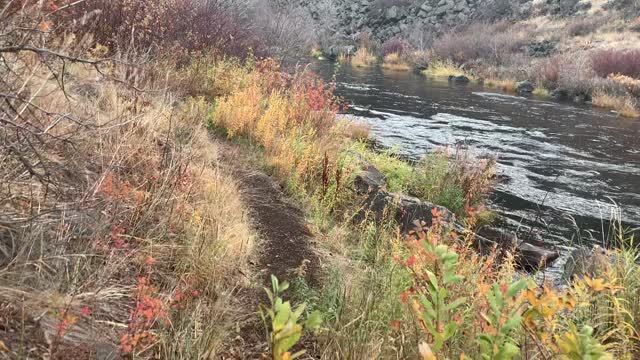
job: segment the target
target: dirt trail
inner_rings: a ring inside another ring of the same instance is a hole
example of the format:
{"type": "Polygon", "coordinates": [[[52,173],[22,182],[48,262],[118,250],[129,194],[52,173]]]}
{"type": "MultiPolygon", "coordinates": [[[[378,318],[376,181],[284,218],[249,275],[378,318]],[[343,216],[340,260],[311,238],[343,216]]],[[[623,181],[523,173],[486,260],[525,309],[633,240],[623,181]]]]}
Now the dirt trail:
{"type": "MultiPolygon", "coordinates": [[[[248,208],[259,237],[259,253],[256,268],[262,286],[270,288],[270,275],[276,275],[280,281],[291,281],[297,277],[296,270],[303,266],[305,279],[309,285],[317,284],[319,273],[319,259],[313,248],[311,234],[306,224],[303,212],[288,200],[278,184],[269,176],[262,172],[253,169],[247,150],[223,140],[217,140],[218,145],[220,165],[237,179],[242,198],[248,208]]],[[[236,350],[227,355],[245,358],[258,358],[261,351],[265,350],[264,332],[263,325],[257,314],[253,313],[244,323],[240,324],[240,331],[237,335],[232,346],[236,350]]],[[[241,290],[237,297],[247,312],[257,310],[260,303],[265,304],[269,301],[260,285],[255,288],[241,290]]]]}

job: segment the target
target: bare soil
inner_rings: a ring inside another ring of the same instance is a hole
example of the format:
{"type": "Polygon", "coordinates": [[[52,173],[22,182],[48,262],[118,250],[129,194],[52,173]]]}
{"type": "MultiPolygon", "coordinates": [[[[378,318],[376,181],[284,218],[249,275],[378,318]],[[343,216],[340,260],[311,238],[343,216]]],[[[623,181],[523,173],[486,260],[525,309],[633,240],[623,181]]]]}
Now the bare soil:
{"type": "Polygon", "coordinates": [[[220,165],[237,179],[241,195],[250,213],[259,238],[259,250],[255,266],[259,284],[253,287],[240,290],[237,297],[240,307],[252,312],[239,322],[238,331],[224,356],[236,358],[259,358],[268,349],[265,339],[264,326],[257,311],[260,304],[269,304],[263,287],[271,288],[271,274],[275,275],[280,281],[291,281],[302,275],[310,286],[318,284],[320,267],[318,254],[314,251],[312,235],[306,223],[303,212],[287,198],[280,186],[274,179],[261,171],[255,170],[255,166],[250,159],[252,155],[240,146],[219,139],[220,165]]]}

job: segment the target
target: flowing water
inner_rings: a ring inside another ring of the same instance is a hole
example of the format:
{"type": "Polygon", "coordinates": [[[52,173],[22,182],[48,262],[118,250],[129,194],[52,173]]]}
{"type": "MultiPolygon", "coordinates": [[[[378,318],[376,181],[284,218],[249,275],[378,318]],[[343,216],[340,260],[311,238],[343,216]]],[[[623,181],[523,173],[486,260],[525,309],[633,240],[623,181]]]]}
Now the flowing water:
{"type": "Polygon", "coordinates": [[[579,240],[601,241],[615,203],[619,207],[625,226],[636,229],[640,223],[640,121],[620,118],[611,113],[574,105],[508,95],[475,85],[457,85],[442,81],[430,80],[418,74],[383,70],[378,68],[362,69],[325,62],[317,62],[313,69],[327,80],[335,79],[338,94],[351,106],[347,113],[369,123],[376,142],[384,147],[393,148],[401,155],[416,160],[437,148],[460,145],[476,153],[496,156],[498,181],[489,203],[493,210],[504,216],[513,227],[533,227],[541,230],[550,246],[568,248],[579,240]]]}

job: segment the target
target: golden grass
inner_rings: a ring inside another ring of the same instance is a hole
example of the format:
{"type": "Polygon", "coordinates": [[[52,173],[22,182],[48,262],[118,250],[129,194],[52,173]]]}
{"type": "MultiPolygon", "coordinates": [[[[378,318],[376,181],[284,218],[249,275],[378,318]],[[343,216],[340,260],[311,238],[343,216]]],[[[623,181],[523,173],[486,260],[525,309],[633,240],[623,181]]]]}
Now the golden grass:
{"type": "Polygon", "coordinates": [[[637,97],[640,97],[640,79],[635,79],[631,77],[620,74],[613,74],[608,76],[608,78],[617,84],[625,89],[631,94],[637,97]]]}
{"type": "Polygon", "coordinates": [[[511,93],[516,93],[516,88],[517,88],[515,80],[507,79],[485,79],[484,85],[491,87],[496,88],[504,92],[511,93]]]}
{"type": "Polygon", "coordinates": [[[351,56],[348,55],[344,53],[340,53],[337,58],[338,63],[343,64],[347,64],[351,62],[351,56]]]}
{"type": "Polygon", "coordinates": [[[376,65],[377,59],[366,47],[362,47],[357,50],[353,57],[351,59],[351,64],[357,67],[370,67],[376,65]]]}
{"type": "Polygon", "coordinates": [[[638,107],[637,101],[630,96],[618,96],[606,93],[606,92],[598,90],[592,96],[592,104],[595,106],[613,110],[623,117],[632,118],[636,118],[640,117],[640,111],[638,107]]]}
{"type": "Polygon", "coordinates": [[[385,56],[382,63],[381,67],[385,69],[397,71],[410,71],[411,67],[408,62],[401,58],[399,54],[395,53],[392,53],[385,56]]]}
{"type": "Polygon", "coordinates": [[[543,98],[550,98],[551,96],[549,90],[541,86],[537,86],[534,88],[533,95],[535,96],[543,98]]]}
{"type": "Polygon", "coordinates": [[[428,76],[441,78],[445,78],[452,75],[455,76],[466,76],[470,78],[470,79],[474,79],[474,77],[464,71],[459,67],[452,62],[448,60],[436,60],[429,63],[428,68],[421,73],[428,76]]]}

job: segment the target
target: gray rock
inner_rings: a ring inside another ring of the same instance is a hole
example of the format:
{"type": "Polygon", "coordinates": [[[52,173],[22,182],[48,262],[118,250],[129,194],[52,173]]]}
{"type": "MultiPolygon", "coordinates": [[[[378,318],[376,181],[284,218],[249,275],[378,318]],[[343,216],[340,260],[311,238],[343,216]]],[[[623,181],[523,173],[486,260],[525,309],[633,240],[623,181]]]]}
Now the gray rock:
{"type": "Polygon", "coordinates": [[[559,257],[559,253],[556,251],[550,250],[528,243],[522,243],[517,246],[516,251],[517,252],[516,261],[520,267],[526,270],[531,271],[544,268],[559,257]]]}
{"type": "Polygon", "coordinates": [[[471,80],[467,77],[463,75],[458,76],[452,75],[451,74],[448,78],[448,81],[452,83],[459,84],[468,84],[470,81],[471,80]]]}
{"type": "Polygon", "coordinates": [[[386,177],[376,168],[373,165],[367,164],[359,174],[355,177],[354,181],[354,185],[357,193],[361,195],[368,194],[372,192],[376,192],[386,186],[386,177]]]}
{"type": "Polygon", "coordinates": [[[425,226],[431,226],[433,219],[432,211],[436,209],[445,223],[455,223],[455,215],[446,208],[427,202],[423,202],[416,198],[400,194],[390,193],[384,190],[378,190],[370,193],[365,200],[362,207],[362,211],[357,215],[356,219],[361,221],[367,218],[377,221],[381,221],[384,219],[393,219],[397,221],[403,233],[407,233],[423,222],[425,226]]]}
{"type": "Polygon", "coordinates": [[[566,89],[558,88],[552,91],[550,95],[553,99],[558,100],[564,100],[568,99],[569,95],[569,93],[566,89]]]}
{"type": "Polygon", "coordinates": [[[605,250],[598,246],[590,249],[582,247],[572,251],[565,265],[563,276],[563,280],[568,282],[576,278],[581,278],[585,276],[596,277],[606,266],[610,259],[608,258],[605,250]]]}
{"type": "Polygon", "coordinates": [[[532,94],[535,88],[535,85],[531,82],[527,80],[526,81],[522,81],[517,83],[516,86],[516,91],[518,95],[523,96],[528,96],[532,94]]]}
{"type": "Polygon", "coordinates": [[[580,1],[574,5],[574,11],[578,12],[579,11],[586,11],[590,9],[591,9],[592,5],[591,1],[585,0],[581,0],[583,1],[580,1]]]}
{"type": "Polygon", "coordinates": [[[533,271],[541,269],[555,261],[560,256],[557,251],[546,249],[540,246],[527,242],[520,241],[515,233],[491,227],[484,227],[479,230],[477,234],[481,241],[482,245],[487,246],[487,241],[497,244],[499,248],[506,250],[514,250],[516,262],[519,267],[528,271],[533,271]]]}

